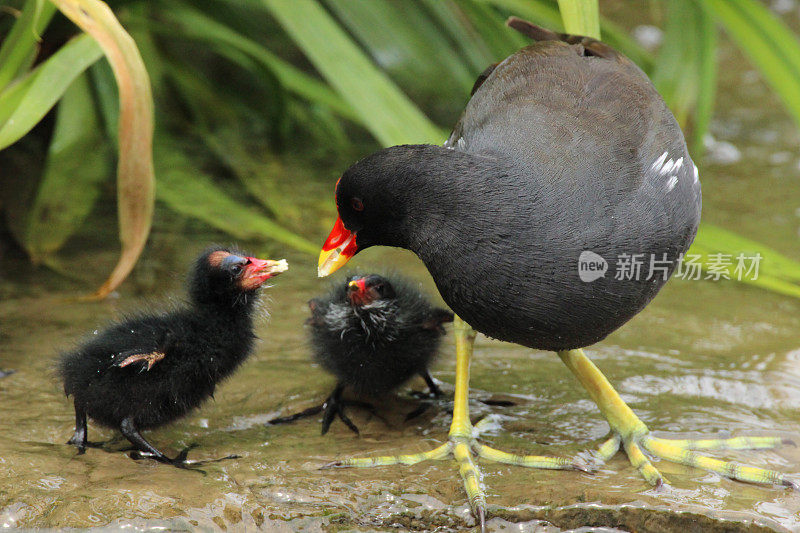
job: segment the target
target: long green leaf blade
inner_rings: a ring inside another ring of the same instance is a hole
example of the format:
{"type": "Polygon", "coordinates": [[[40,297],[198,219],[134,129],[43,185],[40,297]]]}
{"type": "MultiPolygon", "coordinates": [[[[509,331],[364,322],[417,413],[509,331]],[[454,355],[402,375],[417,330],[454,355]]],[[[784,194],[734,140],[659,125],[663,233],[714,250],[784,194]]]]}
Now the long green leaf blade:
{"type": "Polygon", "coordinates": [[[102,56],[102,51],[95,41],[86,34],[73,39],[47,60],[32,71],[24,78],[0,92],[0,150],[15,142],[27,133],[46,115],[72,83],[82,72],[102,56]]]}
{"type": "Polygon", "coordinates": [[[761,72],[767,82],[779,96],[796,123],[800,126],[800,43],[788,28],[763,5],[752,0],[701,0],[724,27],[730,36],[761,72]]]}
{"type": "Polygon", "coordinates": [[[391,0],[371,0],[367,2],[354,2],[350,0],[324,0],[329,7],[383,69],[391,75],[392,79],[409,91],[426,92],[443,97],[455,93],[466,97],[477,75],[486,65],[476,72],[472,72],[453,48],[443,33],[415,2],[398,3],[391,0]],[[438,80],[433,86],[419,80],[438,80]]]}
{"type": "Polygon", "coordinates": [[[4,89],[7,85],[29,67],[37,52],[37,41],[41,33],[47,25],[55,12],[55,6],[44,0],[26,0],[20,15],[8,35],[4,39],[0,48],[0,90],[4,89]]]}
{"type": "Polygon", "coordinates": [[[598,4],[598,0],[558,0],[558,3],[564,23],[565,31],[571,34],[588,36],[596,39],[600,38],[599,8],[598,4]]]}
{"type": "Polygon", "coordinates": [[[173,155],[159,159],[159,167],[160,185],[157,192],[158,199],[177,212],[198,219],[239,239],[272,239],[309,254],[317,255],[319,247],[287,229],[254,210],[243,206],[228,195],[210,179],[197,169],[192,168],[191,164],[173,151],[173,155]]]}
{"type": "Polygon", "coordinates": [[[44,261],[51,254],[58,250],[79,227],[90,212],[100,192],[100,185],[109,174],[110,164],[106,143],[98,120],[86,73],[76,79],[61,99],[53,135],[48,151],[44,174],[37,190],[34,203],[30,206],[22,244],[34,262],[44,261]]]}
{"type": "Polygon", "coordinates": [[[420,0],[438,23],[441,30],[455,42],[474,70],[480,74],[488,65],[496,62],[497,58],[492,55],[489,48],[481,35],[481,30],[486,28],[487,24],[481,24],[482,28],[477,28],[478,24],[471,24],[462,2],[458,3],[454,0],[420,0]]]}
{"type": "Polygon", "coordinates": [[[447,134],[437,127],[394,85],[390,79],[371,63],[365,55],[319,4],[311,0],[297,0],[290,2],[279,0],[262,0],[286,30],[300,46],[317,69],[358,114],[361,122],[384,145],[412,143],[442,143],[447,134]]]}
{"type": "Polygon", "coordinates": [[[660,48],[656,65],[651,75],[652,81],[672,111],[684,131],[691,131],[691,145],[696,158],[703,150],[702,140],[708,128],[713,107],[716,79],[716,61],[717,31],[712,19],[702,5],[692,0],[671,0],[668,6],[664,43],[660,48]]]}
{"type": "MultiPolygon", "coordinates": [[[[178,30],[189,38],[207,42],[216,46],[231,47],[248,55],[271,71],[287,89],[316,104],[327,106],[344,118],[360,121],[361,116],[353,111],[352,107],[326,85],[318,80],[306,74],[277,56],[258,43],[240,34],[228,27],[208,17],[196,9],[177,3],[166,14],[168,18],[178,30]]],[[[162,33],[175,30],[154,26],[154,30],[162,33]]]]}

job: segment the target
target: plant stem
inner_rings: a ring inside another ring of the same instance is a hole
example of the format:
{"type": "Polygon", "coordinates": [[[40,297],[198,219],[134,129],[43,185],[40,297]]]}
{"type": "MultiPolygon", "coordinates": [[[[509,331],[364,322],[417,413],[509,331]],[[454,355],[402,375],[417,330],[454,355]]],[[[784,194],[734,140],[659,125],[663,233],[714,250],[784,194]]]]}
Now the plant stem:
{"type": "Polygon", "coordinates": [[[600,39],[600,32],[598,0],[558,0],[558,3],[566,32],[570,34],[580,35],[600,39]]]}

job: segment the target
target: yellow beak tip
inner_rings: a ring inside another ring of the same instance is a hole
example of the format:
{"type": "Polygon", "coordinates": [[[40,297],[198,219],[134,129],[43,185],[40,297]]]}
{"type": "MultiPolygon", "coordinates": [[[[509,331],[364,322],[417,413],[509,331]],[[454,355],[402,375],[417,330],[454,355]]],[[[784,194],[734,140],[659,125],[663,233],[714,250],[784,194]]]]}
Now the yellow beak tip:
{"type": "Polygon", "coordinates": [[[329,251],[322,250],[320,253],[318,264],[318,277],[324,277],[334,272],[340,268],[349,260],[349,256],[342,254],[339,248],[335,248],[329,251]]]}

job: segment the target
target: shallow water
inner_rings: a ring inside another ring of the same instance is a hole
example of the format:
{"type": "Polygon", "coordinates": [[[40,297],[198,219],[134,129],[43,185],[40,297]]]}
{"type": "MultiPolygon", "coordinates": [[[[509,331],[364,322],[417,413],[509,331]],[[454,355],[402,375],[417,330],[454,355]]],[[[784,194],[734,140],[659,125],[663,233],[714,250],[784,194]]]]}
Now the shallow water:
{"type": "MultiPolygon", "coordinates": [[[[324,286],[315,276],[315,259],[288,253],[291,269],[268,288],[270,318],[260,320],[258,351],[234,377],[219,387],[215,400],[176,424],[146,435],[171,455],[191,444],[190,459],[208,459],[236,453],[242,458],[204,465],[205,474],[129,459],[116,432],[90,425],[90,439],[110,442],[81,456],[64,443],[71,434],[74,415],[53,374],[54,354],[122,311],[148,304],[153,297],[179,295],[182,267],[204,243],[221,237],[160,215],[147,256],[117,297],[100,303],[76,300],[91,287],[8,257],[0,264],[0,368],[17,370],[0,382],[0,527],[105,527],[238,529],[259,527],[268,531],[379,530],[390,529],[445,530],[466,528],[473,524],[453,461],[360,470],[318,470],[321,465],[343,456],[424,451],[443,441],[449,425],[448,398],[452,396],[454,349],[450,334],[433,373],[442,382],[447,397],[411,423],[402,418],[419,404],[407,391],[425,389],[418,381],[378,407],[381,418],[350,410],[362,436],[356,437],[338,421],[323,438],[317,417],[281,427],[264,427],[265,420],[319,403],[332,389],[334,380],[309,363],[302,324],[307,314],[305,302],[324,286]]],[[[681,437],[776,434],[800,440],[800,301],[738,284],[673,280],[647,309],[615,334],[587,351],[637,413],[659,435],[681,437]]],[[[779,487],[747,485],[662,461],[655,463],[671,483],[660,491],[649,488],[623,455],[618,455],[595,474],[533,470],[481,462],[492,518],[490,528],[496,531],[554,531],[590,526],[629,531],[800,530],[800,494],[779,487]]],[[[700,160],[705,219],[761,241],[800,261],[800,140],[788,117],[736,54],[724,52],[718,118],[712,131],[717,140],[733,143],[742,157],[738,162],[700,160]]],[[[512,451],[569,456],[598,444],[609,428],[577,382],[554,355],[478,337],[472,371],[472,416],[499,415],[496,429],[482,436],[489,445],[512,451]],[[511,399],[512,407],[488,407],[476,399],[511,399]]],[[[97,245],[110,235],[88,233],[63,253],[64,269],[98,281],[113,262],[113,247],[97,245]]],[[[412,254],[398,250],[370,249],[351,262],[361,270],[392,267],[421,281],[433,296],[436,292],[424,268],[412,254]]],[[[800,476],[800,448],[787,446],[774,450],[712,454],[800,476]]],[[[323,204],[330,194],[330,183],[310,182],[307,196],[323,204]]],[[[320,242],[334,218],[328,210],[308,233],[320,242]]],[[[272,244],[252,247],[274,258],[287,255],[272,244]]]]}

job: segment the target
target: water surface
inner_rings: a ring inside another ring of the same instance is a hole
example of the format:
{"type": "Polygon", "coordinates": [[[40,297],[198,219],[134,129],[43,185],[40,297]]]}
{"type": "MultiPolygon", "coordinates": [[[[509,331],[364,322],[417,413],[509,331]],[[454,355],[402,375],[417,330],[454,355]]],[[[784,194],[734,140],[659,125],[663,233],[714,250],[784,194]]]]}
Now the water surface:
{"type": "MultiPolygon", "coordinates": [[[[260,343],[254,356],[197,412],[173,425],[145,435],[170,455],[189,445],[198,445],[189,456],[201,460],[237,453],[241,459],[206,465],[206,475],[128,458],[117,432],[90,425],[90,439],[110,442],[79,457],[65,443],[73,428],[73,411],[53,373],[56,353],[120,313],[181,292],[180,274],[191,257],[209,241],[226,238],[160,211],[151,245],[134,276],[114,298],[101,302],[78,301],[113,265],[113,230],[98,230],[97,218],[62,254],[64,270],[77,273],[77,281],[29,265],[9,253],[0,265],[0,367],[17,370],[0,382],[0,525],[27,527],[121,526],[236,529],[258,527],[272,531],[384,530],[396,527],[421,530],[466,528],[473,524],[453,461],[359,470],[318,470],[324,463],[343,456],[424,451],[444,441],[449,424],[447,398],[410,423],[402,419],[419,404],[407,392],[425,388],[417,381],[378,407],[383,419],[354,410],[350,413],[362,432],[358,438],[337,421],[323,438],[317,418],[279,427],[264,427],[265,420],[319,403],[333,388],[332,378],[310,363],[302,324],[307,314],[306,301],[327,285],[315,278],[315,258],[289,253],[272,244],[250,243],[255,252],[275,258],[287,256],[292,267],[267,292],[270,317],[259,320],[260,343]]],[[[776,434],[800,440],[800,302],[740,284],[673,280],[648,308],[615,334],[587,351],[643,420],[659,435],[681,437],[776,434]]],[[[659,491],[650,488],[621,454],[594,475],[532,470],[481,462],[495,531],[555,531],[589,525],[628,530],[800,530],[800,495],[780,487],[747,485],[663,461],[655,463],[671,484],[659,491]]],[[[765,243],[800,261],[800,138],[783,110],[737,53],[726,49],[722,55],[720,110],[712,132],[716,140],[732,143],[740,157],[700,159],[705,219],[765,243]]],[[[555,355],[478,337],[472,371],[473,418],[500,414],[498,429],[483,436],[488,444],[511,451],[569,456],[599,443],[609,428],[581,388],[555,355]],[[478,399],[512,399],[512,407],[486,407],[478,399]]],[[[427,272],[410,252],[375,248],[359,255],[352,263],[361,269],[394,267],[436,293],[427,272]]],[[[327,206],[309,210],[306,232],[320,242],[333,221],[329,182],[314,179],[301,186],[309,204],[327,206]]],[[[728,452],[713,455],[800,475],[800,449],[788,446],[776,450],[728,452]]],[[[433,372],[451,398],[454,369],[454,348],[450,334],[433,372]]],[[[96,216],[113,227],[113,214],[100,210],[96,216]]],[[[299,186],[287,178],[285,190],[299,186]]]]}

